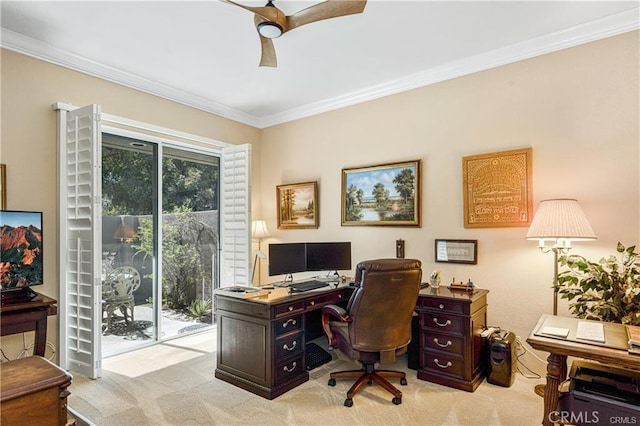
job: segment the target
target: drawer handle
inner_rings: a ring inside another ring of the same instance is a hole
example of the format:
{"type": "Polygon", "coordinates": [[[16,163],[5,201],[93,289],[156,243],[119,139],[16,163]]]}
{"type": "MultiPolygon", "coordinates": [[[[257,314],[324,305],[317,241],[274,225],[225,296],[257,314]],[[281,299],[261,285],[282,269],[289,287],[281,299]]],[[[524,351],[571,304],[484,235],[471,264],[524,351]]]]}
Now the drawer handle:
{"type": "Polygon", "coordinates": [[[311,306],[315,305],[315,301],[311,301],[310,304],[311,306]]]}
{"type": "Polygon", "coordinates": [[[449,360],[446,364],[447,365],[443,365],[439,363],[438,359],[434,359],[434,363],[439,367],[443,369],[444,369],[448,368],[452,366],[452,364],[449,360]]]}
{"type": "Polygon", "coordinates": [[[342,299],[342,295],[340,295],[342,294],[338,295],[338,299],[342,299]]]}
{"type": "Polygon", "coordinates": [[[294,307],[293,309],[293,306],[289,306],[288,309],[289,311],[293,311],[294,307]]]}
{"type": "Polygon", "coordinates": [[[439,308],[442,309],[446,308],[445,307],[444,304],[439,304],[439,308]]]}
{"type": "Polygon", "coordinates": [[[288,372],[288,373],[292,372],[296,369],[297,363],[294,361],[291,368],[289,368],[286,366],[283,367],[283,371],[288,372]]]}
{"type": "Polygon", "coordinates": [[[285,328],[291,323],[292,325],[296,325],[296,323],[297,323],[295,319],[289,319],[281,325],[283,326],[281,327],[285,328]]]}
{"type": "Polygon", "coordinates": [[[285,344],[283,345],[283,349],[288,350],[286,351],[291,351],[295,349],[297,345],[297,341],[294,340],[292,343],[293,343],[292,347],[290,349],[287,344],[285,344]]]}
{"type": "Polygon", "coordinates": [[[446,343],[447,344],[443,344],[439,342],[438,338],[434,338],[433,340],[435,344],[443,348],[445,348],[452,345],[452,343],[449,339],[446,343]]]}
{"type": "Polygon", "coordinates": [[[441,327],[445,327],[451,325],[451,321],[447,319],[445,323],[440,323],[437,318],[433,318],[433,321],[437,326],[441,327]]]}

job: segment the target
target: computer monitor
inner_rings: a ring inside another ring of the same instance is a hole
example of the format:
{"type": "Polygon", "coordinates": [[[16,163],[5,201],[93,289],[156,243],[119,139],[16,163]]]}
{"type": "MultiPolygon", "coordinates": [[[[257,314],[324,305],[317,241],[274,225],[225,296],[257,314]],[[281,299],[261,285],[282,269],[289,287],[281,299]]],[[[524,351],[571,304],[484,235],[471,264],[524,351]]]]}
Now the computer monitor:
{"type": "Polygon", "coordinates": [[[305,243],[280,243],[278,244],[269,244],[269,265],[268,263],[269,276],[288,274],[299,272],[304,272],[306,269],[306,254],[305,243]]]}
{"type": "Polygon", "coordinates": [[[317,242],[312,243],[306,243],[306,271],[328,271],[351,270],[351,246],[350,242],[317,242]]]}

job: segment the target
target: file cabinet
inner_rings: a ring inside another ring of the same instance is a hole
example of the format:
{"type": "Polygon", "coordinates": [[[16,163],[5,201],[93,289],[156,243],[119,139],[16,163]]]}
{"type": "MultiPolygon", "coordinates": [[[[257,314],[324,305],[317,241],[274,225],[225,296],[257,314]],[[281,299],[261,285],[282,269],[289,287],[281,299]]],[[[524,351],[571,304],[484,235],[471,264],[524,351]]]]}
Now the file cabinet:
{"type": "Polygon", "coordinates": [[[473,293],[461,291],[452,291],[445,287],[436,289],[428,288],[421,291],[415,309],[419,316],[420,366],[417,375],[420,379],[472,392],[478,387],[486,373],[488,358],[483,346],[483,339],[480,334],[487,324],[487,298],[488,290],[476,289],[473,293]]]}

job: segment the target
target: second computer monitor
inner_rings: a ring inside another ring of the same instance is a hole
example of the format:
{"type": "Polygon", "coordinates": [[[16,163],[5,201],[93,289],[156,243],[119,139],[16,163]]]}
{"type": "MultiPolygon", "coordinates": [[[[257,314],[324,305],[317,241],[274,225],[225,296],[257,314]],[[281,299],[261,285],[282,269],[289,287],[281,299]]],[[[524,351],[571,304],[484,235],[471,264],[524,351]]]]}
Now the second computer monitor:
{"type": "Polygon", "coordinates": [[[350,242],[319,242],[315,243],[306,243],[306,271],[328,271],[351,270],[351,247],[350,242]]]}

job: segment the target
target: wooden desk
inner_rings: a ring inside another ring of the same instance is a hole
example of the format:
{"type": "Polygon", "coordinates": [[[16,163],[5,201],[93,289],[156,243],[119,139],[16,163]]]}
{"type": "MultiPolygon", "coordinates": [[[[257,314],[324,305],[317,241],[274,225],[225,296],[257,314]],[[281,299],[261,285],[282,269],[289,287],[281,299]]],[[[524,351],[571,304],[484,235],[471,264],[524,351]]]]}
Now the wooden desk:
{"type": "Polygon", "coordinates": [[[220,290],[215,291],[215,310],[217,329],[217,362],[215,377],[235,385],[267,399],[273,399],[291,389],[309,380],[309,375],[306,369],[306,357],[305,348],[307,340],[311,340],[314,336],[308,336],[314,322],[319,326],[319,315],[316,321],[311,320],[324,305],[346,302],[353,289],[347,285],[342,284],[336,288],[328,287],[287,296],[287,289],[277,289],[271,294],[273,297],[246,298],[241,294],[220,290]],[[278,292],[282,296],[274,297],[278,292]]]}
{"type": "MultiPolygon", "coordinates": [[[[534,335],[543,324],[554,326],[553,319],[558,318],[558,327],[574,327],[572,331],[575,336],[575,328],[580,320],[574,318],[556,317],[546,314],[541,317],[526,341],[535,349],[545,351],[550,353],[547,359],[547,382],[545,387],[544,404],[544,410],[542,424],[546,426],[554,425],[553,414],[557,408],[560,383],[567,378],[567,357],[572,356],[597,361],[605,364],[633,369],[640,371],[640,356],[629,354],[626,350],[606,347],[606,346],[582,343],[571,340],[559,339],[534,335]]],[[[605,334],[605,340],[608,340],[607,329],[623,334],[625,325],[620,324],[606,323],[605,334]]],[[[630,327],[634,329],[640,331],[640,327],[630,327]]]]}
{"type": "Polygon", "coordinates": [[[36,297],[30,301],[4,304],[0,305],[0,336],[2,336],[31,331],[35,331],[34,346],[34,355],[45,357],[47,325],[47,315],[57,315],[56,300],[38,293],[36,297]]]}

